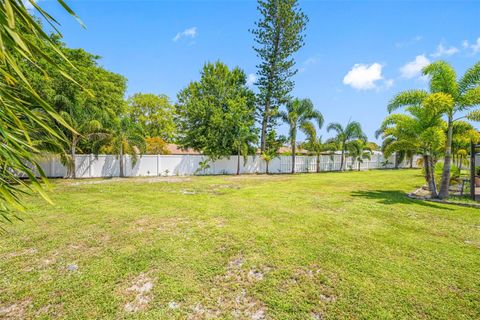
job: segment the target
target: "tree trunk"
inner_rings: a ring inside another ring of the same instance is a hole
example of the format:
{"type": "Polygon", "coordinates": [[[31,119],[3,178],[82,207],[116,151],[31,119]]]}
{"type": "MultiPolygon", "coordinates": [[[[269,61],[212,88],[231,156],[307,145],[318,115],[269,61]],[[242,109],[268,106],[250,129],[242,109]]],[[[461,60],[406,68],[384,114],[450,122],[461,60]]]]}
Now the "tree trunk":
{"type": "Polygon", "coordinates": [[[440,190],[438,196],[441,199],[446,199],[449,195],[450,174],[451,166],[451,150],[453,130],[453,121],[452,116],[449,116],[448,123],[447,140],[445,154],[444,163],[441,180],[440,186],[440,190]]]}
{"type": "Polygon", "coordinates": [[[120,177],[124,177],[124,171],[123,154],[123,144],[121,144],[120,147],[119,159],[120,171],[120,177]]]}
{"type": "Polygon", "coordinates": [[[414,168],[413,167],[413,157],[414,159],[413,154],[410,158],[410,169],[414,168]]]}
{"type": "Polygon", "coordinates": [[[271,161],[266,161],[266,174],[269,174],[269,162],[271,161]]]}
{"type": "Polygon", "coordinates": [[[266,100],[265,108],[262,121],[261,136],[261,152],[264,152],[266,149],[266,139],[267,129],[269,117],[268,115],[270,111],[270,101],[268,97],[266,100]]]}
{"type": "Polygon", "coordinates": [[[296,134],[294,131],[292,134],[291,146],[292,148],[292,168],[291,173],[293,174],[295,173],[295,169],[296,151],[296,134]]]}
{"type": "Polygon", "coordinates": [[[436,186],[432,168],[432,160],[430,156],[429,155],[425,155],[423,156],[424,160],[424,164],[425,178],[427,182],[428,188],[431,193],[432,198],[437,196],[436,186]]]}
{"type": "Polygon", "coordinates": [[[463,160],[463,156],[461,154],[459,157],[459,164],[458,166],[460,174],[461,174],[462,167],[463,163],[462,164],[463,160]]]}
{"type": "Polygon", "coordinates": [[[237,173],[235,174],[240,175],[240,148],[238,148],[237,159],[237,173]]]}
{"type": "Polygon", "coordinates": [[[319,173],[320,173],[320,154],[317,154],[317,161],[316,172],[319,173]]]}
{"type": "Polygon", "coordinates": [[[362,162],[358,161],[358,171],[361,171],[361,163],[362,162]]]}
{"type": "Polygon", "coordinates": [[[428,155],[424,154],[423,157],[423,167],[426,183],[427,181],[427,185],[430,189],[430,173],[428,163],[428,155]]]}
{"type": "Polygon", "coordinates": [[[340,171],[344,171],[344,164],[345,150],[342,148],[341,158],[340,171]]]}
{"type": "Polygon", "coordinates": [[[76,179],[76,148],[77,140],[75,136],[74,138],[73,136],[71,144],[72,143],[70,151],[71,160],[72,162],[70,167],[67,173],[67,177],[72,179],[76,179]]]}
{"type": "Polygon", "coordinates": [[[430,179],[431,183],[431,194],[433,198],[438,197],[437,187],[436,184],[434,170],[433,156],[432,158],[430,155],[429,160],[430,179]]]}

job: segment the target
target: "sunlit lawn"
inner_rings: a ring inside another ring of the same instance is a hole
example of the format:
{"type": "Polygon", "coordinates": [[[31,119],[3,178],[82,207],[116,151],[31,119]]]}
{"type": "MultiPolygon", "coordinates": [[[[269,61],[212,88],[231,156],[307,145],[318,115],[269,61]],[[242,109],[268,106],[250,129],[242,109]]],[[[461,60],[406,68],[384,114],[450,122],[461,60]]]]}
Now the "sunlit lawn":
{"type": "Polygon", "coordinates": [[[51,195],[56,205],[51,206],[34,197],[27,199],[30,212],[24,221],[7,226],[9,234],[0,236],[0,317],[91,319],[97,318],[186,319],[480,319],[480,210],[410,200],[404,195],[423,184],[420,171],[404,170],[271,176],[209,177],[174,178],[166,180],[138,179],[91,184],[88,180],[54,182],[51,195]]]}

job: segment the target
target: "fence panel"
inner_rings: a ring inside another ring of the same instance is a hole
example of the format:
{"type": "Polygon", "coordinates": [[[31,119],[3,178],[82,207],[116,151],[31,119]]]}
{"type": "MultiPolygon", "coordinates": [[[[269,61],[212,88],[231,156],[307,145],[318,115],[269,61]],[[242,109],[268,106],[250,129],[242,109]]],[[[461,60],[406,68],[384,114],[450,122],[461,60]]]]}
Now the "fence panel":
{"type": "MultiPolygon", "coordinates": [[[[201,163],[207,160],[207,157],[199,155],[147,155],[139,156],[134,166],[131,156],[126,155],[124,159],[124,176],[167,176],[202,175],[237,174],[237,155],[209,162],[202,168],[201,163]]],[[[115,155],[76,155],[76,177],[81,178],[117,177],[120,173],[120,161],[115,155]]],[[[258,174],[266,172],[267,164],[261,157],[257,156],[247,156],[246,162],[242,156],[240,160],[240,173],[245,174],[258,174]]],[[[381,169],[394,168],[395,155],[390,156],[387,163],[381,153],[374,153],[369,160],[365,159],[360,165],[360,170],[381,169]]],[[[48,177],[62,177],[66,175],[67,171],[58,158],[50,157],[41,162],[41,166],[48,177]]],[[[290,173],[292,168],[292,156],[279,156],[270,161],[268,167],[269,173],[290,173]]],[[[340,170],[341,164],[341,154],[320,155],[319,170],[323,172],[340,170]]],[[[296,156],[295,170],[300,173],[317,172],[317,156],[296,156]]],[[[347,156],[344,166],[344,170],[358,170],[359,163],[347,156]]],[[[405,160],[398,167],[405,168],[410,167],[410,161],[405,160]]],[[[421,156],[415,156],[413,160],[413,167],[417,167],[417,161],[421,156]]]]}

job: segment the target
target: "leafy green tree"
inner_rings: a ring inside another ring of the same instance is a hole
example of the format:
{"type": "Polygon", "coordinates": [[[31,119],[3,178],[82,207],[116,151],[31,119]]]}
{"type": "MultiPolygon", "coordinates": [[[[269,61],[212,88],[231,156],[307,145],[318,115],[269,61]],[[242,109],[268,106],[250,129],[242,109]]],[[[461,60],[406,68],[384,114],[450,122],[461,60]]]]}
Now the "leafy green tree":
{"type": "MultiPolygon", "coordinates": [[[[53,120],[57,121],[60,125],[68,127],[67,123],[59,115],[36,91],[27,78],[20,62],[27,61],[36,62],[44,53],[35,45],[40,41],[50,47],[57,55],[66,60],[62,53],[48,35],[43,31],[42,27],[29,13],[23,0],[0,0],[0,37],[1,41],[0,52],[0,70],[2,74],[0,78],[0,142],[2,146],[0,150],[0,217],[7,221],[11,221],[12,213],[12,209],[24,210],[19,195],[27,192],[36,191],[48,200],[41,183],[46,182],[46,178],[37,161],[36,155],[41,152],[34,144],[32,137],[39,129],[61,140],[61,134],[50,124],[53,120]],[[40,178],[35,177],[38,171],[40,178]]],[[[35,1],[29,0],[30,4],[35,7],[47,23],[54,27],[58,24],[50,15],[41,9],[35,1]]],[[[74,15],[73,11],[61,0],[57,0],[70,14],[74,15]]],[[[62,70],[66,83],[72,78],[62,70]]],[[[55,67],[54,62],[49,63],[55,67]]]]}
{"type": "Polygon", "coordinates": [[[353,141],[360,139],[366,141],[367,137],[362,130],[360,123],[354,121],[352,122],[348,122],[345,127],[338,123],[330,123],[327,128],[327,132],[334,131],[336,135],[333,140],[341,150],[341,158],[340,171],[345,171],[345,155],[348,149],[348,145],[353,141]]]}
{"type": "Polygon", "coordinates": [[[140,93],[136,93],[128,99],[128,111],[133,121],[138,122],[143,128],[148,137],[159,137],[166,141],[171,142],[175,134],[174,114],[175,110],[174,106],[170,103],[169,98],[165,95],[160,95],[140,93]]]}
{"type": "MultiPolygon", "coordinates": [[[[443,170],[438,197],[442,199],[448,197],[449,193],[450,171],[452,152],[453,126],[455,122],[465,117],[472,120],[480,121],[480,110],[471,110],[480,104],[480,61],[466,71],[463,77],[458,80],[455,70],[446,61],[437,61],[423,68],[423,74],[430,77],[429,86],[430,93],[443,93],[450,96],[453,102],[444,108],[443,113],[447,119],[447,136],[445,148],[443,170]],[[466,116],[460,116],[459,113],[468,112],[466,116]]],[[[389,113],[398,108],[414,104],[419,104],[424,99],[429,96],[429,92],[422,90],[409,90],[401,93],[396,97],[394,102],[389,104],[389,113]]]]}
{"type": "Polygon", "coordinates": [[[295,99],[286,103],[286,109],[284,112],[283,110],[279,112],[279,116],[282,120],[284,122],[289,125],[289,135],[292,151],[292,167],[291,174],[295,173],[296,146],[297,142],[297,135],[298,129],[309,125],[313,125],[311,120],[315,120],[320,129],[323,125],[324,120],[322,115],[319,111],[315,110],[312,102],[308,99],[295,99]]]}
{"type": "Polygon", "coordinates": [[[35,66],[27,61],[23,66],[27,78],[42,98],[65,120],[69,127],[58,126],[58,130],[62,133],[64,139],[51,139],[49,134],[45,133],[48,143],[38,145],[46,151],[52,151],[59,154],[63,163],[68,169],[67,177],[75,178],[75,153],[80,152],[93,152],[94,145],[118,115],[124,112],[124,95],[126,88],[126,81],[124,77],[105,70],[99,66],[97,60],[100,58],[81,49],[68,49],[59,41],[58,37],[53,37],[62,52],[76,67],[72,74],[81,86],[71,82],[66,82],[61,73],[56,68],[49,65],[49,59],[66,68],[66,62],[55,56],[53,51],[40,42],[39,46],[43,48],[46,57],[38,59],[35,66]],[[37,64],[48,72],[48,77],[37,68],[37,64]],[[56,140],[57,144],[51,143],[56,140]]]}
{"type": "Polygon", "coordinates": [[[176,107],[177,141],[184,148],[192,148],[205,154],[212,160],[237,154],[239,145],[243,145],[246,140],[240,143],[238,139],[243,136],[243,132],[247,131],[254,132],[255,116],[254,94],[246,85],[246,77],[244,72],[238,68],[230,70],[226,65],[220,62],[205,64],[201,73],[201,77],[199,81],[192,82],[178,94],[178,102],[176,107]]]}
{"type": "Polygon", "coordinates": [[[261,60],[257,73],[258,77],[257,84],[260,92],[258,96],[258,111],[261,123],[261,152],[266,150],[266,140],[268,129],[274,127],[275,116],[279,106],[287,102],[294,85],[292,78],[297,72],[293,56],[304,44],[304,33],[308,19],[299,7],[297,0],[258,0],[258,9],[262,17],[256,24],[256,28],[251,31],[255,38],[256,45],[254,49],[261,60]]]}
{"type": "Polygon", "coordinates": [[[156,155],[160,154],[164,155],[166,154],[170,154],[170,152],[168,148],[168,144],[162,139],[159,137],[152,137],[150,138],[145,138],[146,146],[146,153],[152,155],[156,155]]]}

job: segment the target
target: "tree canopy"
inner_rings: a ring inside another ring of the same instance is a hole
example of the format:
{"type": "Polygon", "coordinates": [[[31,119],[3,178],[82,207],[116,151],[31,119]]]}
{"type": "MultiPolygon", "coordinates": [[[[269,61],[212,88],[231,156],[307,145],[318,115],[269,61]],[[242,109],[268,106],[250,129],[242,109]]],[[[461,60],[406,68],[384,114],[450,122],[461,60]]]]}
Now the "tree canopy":
{"type": "Polygon", "coordinates": [[[137,122],[141,126],[148,137],[159,137],[164,140],[171,142],[174,138],[176,130],[174,120],[174,107],[170,102],[168,96],[164,95],[158,95],[146,93],[136,93],[128,99],[128,112],[133,121],[137,122]]]}
{"type": "Polygon", "coordinates": [[[297,72],[293,56],[304,44],[304,33],[308,19],[299,7],[297,0],[258,0],[258,7],[261,17],[256,23],[252,32],[255,38],[256,45],[254,49],[261,61],[257,67],[258,78],[257,83],[259,89],[258,102],[258,113],[261,124],[261,150],[265,152],[267,131],[272,129],[275,125],[275,116],[280,105],[285,104],[290,98],[289,94],[295,86],[292,78],[297,72]]]}
{"type": "Polygon", "coordinates": [[[201,73],[200,80],[192,82],[178,94],[178,102],[176,106],[176,121],[178,129],[177,140],[182,148],[192,148],[209,156],[212,160],[238,153],[235,146],[239,136],[245,131],[255,132],[254,124],[255,120],[254,115],[255,109],[253,92],[246,85],[246,75],[241,69],[235,68],[231,70],[222,62],[206,63],[201,73]]]}

